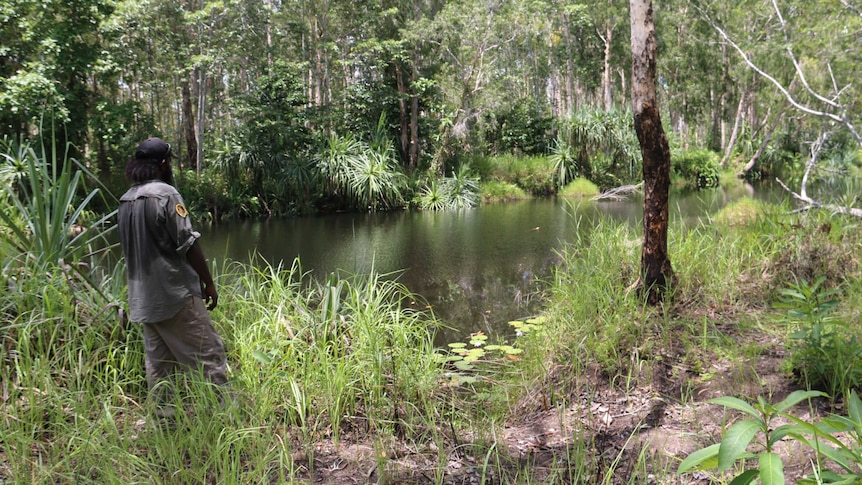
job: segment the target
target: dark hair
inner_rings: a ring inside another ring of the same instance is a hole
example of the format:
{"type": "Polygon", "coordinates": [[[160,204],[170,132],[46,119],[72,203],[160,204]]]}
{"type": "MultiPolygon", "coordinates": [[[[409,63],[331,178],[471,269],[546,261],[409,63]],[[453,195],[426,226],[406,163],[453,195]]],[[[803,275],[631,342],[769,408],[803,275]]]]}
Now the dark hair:
{"type": "Polygon", "coordinates": [[[162,161],[151,159],[140,159],[133,157],[128,160],[125,169],[125,175],[128,180],[134,183],[141,183],[150,180],[157,179],[161,179],[162,175],[160,165],[162,161]]]}

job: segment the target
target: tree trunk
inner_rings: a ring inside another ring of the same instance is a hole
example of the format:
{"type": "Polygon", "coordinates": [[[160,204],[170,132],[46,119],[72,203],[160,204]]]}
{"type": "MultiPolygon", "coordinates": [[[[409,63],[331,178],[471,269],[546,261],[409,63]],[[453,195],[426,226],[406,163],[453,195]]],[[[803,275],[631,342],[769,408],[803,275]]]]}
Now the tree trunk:
{"type": "Polygon", "coordinates": [[[571,37],[569,29],[569,15],[563,14],[563,29],[565,41],[566,62],[565,79],[565,92],[563,96],[563,104],[561,107],[560,117],[567,116],[573,111],[574,101],[574,69],[572,60],[573,52],[571,37]]]}
{"type": "Polygon", "coordinates": [[[613,29],[610,21],[609,20],[605,27],[605,31],[604,36],[601,36],[605,44],[604,53],[604,60],[601,84],[603,103],[606,111],[611,111],[612,107],[611,74],[611,50],[613,33],[613,29]]]}
{"type": "Polygon", "coordinates": [[[743,167],[742,174],[743,177],[748,177],[749,174],[754,168],[770,142],[773,134],[781,120],[782,116],[778,116],[774,123],[770,123],[771,111],[768,110],[764,122],[767,127],[766,133],[762,142],[755,153],[751,158],[747,164],[743,167]]]}
{"type": "Polygon", "coordinates": [[[725,152],[720,164],[721,168],[725,168],[730,158],[738,136],[741,123],[744,115],[745,101],[748,95],[747,89],[745,89],[740,93],[740,97],[737,109],[734,123],[729,140],[724,148],[725,152]]]}
{"type": "Polygon", "coordinates": [[[644,193],[644,225],[640,279],[636,285],[640,292],[652,306],[661,302],[668,286],[672,283],[673,275],[667,244],[669,213],[668,207],[670,178],[670,152],[667,138],[662,126],[656,95],[656,42],[652,0],[631,0],[632,96],[635,129],[637,134],[643,159],[644,193]]]}
{"type": "Polygon", "coordinates": [[[184,79],[181,84],[182,102],[182,117],[183,137],[185,141],[187,168],[193,170],[197,171],[198,164],[197,151],[197,142],[195,134],[195,122],[190,84],[190,78],[194,75],[192,71],[188,77],[184,79]]]}
{"type": "MultiPolygon", "coordinates": [[[[412,172],[417,166],[419,157],[419,131],[418,127],[419,117],[419,97],[418,93],[414,93],[411,97],[410,124],[409,166],[412,172]]],[[[414,63],[411,67],[413,72],[412,79],[414,82],[417,76],[415,65],[414,63]]]]}
{"type": "Polygon", "coordinates": [[[198,176],[202,168],[203,154],[203,139],[205,131],[205,122],[206,90],[207,88],[204,68],[202,65],[199,69],[197,118],[195,128],[196,152],[195,161],[195,165],[198,176]]]}
{"type": "Polygon", "coordinates": [[[408,95],[406,86],[403,77],[403,71],[399,61],[393,61],[393,65],[395,72],[396,84],[398,93],[399,115],[399,134],[400,148],[399,155],[401,160],[407,160],[409,166],[409,157],[408,153],[409,147],[409,112],[407,102],[408,95]]]}

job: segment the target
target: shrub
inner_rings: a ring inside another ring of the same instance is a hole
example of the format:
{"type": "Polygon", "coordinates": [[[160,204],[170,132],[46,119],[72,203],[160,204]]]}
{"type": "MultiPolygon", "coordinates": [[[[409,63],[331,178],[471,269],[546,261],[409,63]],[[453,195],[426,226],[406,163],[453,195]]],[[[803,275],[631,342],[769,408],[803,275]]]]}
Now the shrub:
{"type": "Polygon", "coordinates": [[[462,165],[460,169],[451,176],[440,179],[433,179],[426,185],[420,189],[414,200],[415,205],[424,210],[444,210],[466,208],[471,208],[477,206],[480,200],[480,190],[477,178],[469,176],[469,167],[462,165]]]}
{"type": "Polygon", "coordinates": [[[672,157],[672,171],[684,181],[685,185],[698,189],[709,188],[718,186],[720,172],[719,171],[719,158],[717,153],[704,149],[698,149],[675,154],[672,157]]]}
{"type": "Polygon", "coordinates": [[[814,467],[813,473],[797,482],[801,484],[840,483],[858,483],[862,476],[858,471],[862,462],[862,440],[862,402],[854,391],[847,396],[847,416],[834,416],[817,423],[801,420],[789,411],[795,404],[824,395],[817,391],[795,391],[779,403],[773,404],[767,403],[761,396],[754,405],[733,397],[722,397],[709,401],[742,412],[746,418],[735,423],[724,432],[721,442],[693,452],[679,464],[678,474],[714,468],[721,472],[731,469],[738,462],[756,459],[756,467],[745,469],[732,480],[732,484],[748,484],[759,478],[762,484],[785,484],[784,466],[781,458],[775,451],[775,444],[786,439],[796,441],[812,449],[818,457],[811,463],[814,467]],[[748,452],[749,445],[762,433],[761,450],[755,455],[748,452]],[[849,445],[836,436],[843,432],[850,436],[849,445]],[[776,425],[777,417],[789,420],[790,424],[776,425]]]}
{"type": "Polygon", "coordinates": [[[795,342],[791,349],[790,366],[808,387],[826,392],[835,399],[849,390],[862,385],[862,346],[845,321],[831,314],[839,302],[838,298],[839,292],[838,288],[826,289],[823,285],[826,278],[820,277],[812,284],[802,280],[780,291],[779,303],[775,307],[788,310],[786,318],[788,323],[800,328],[789,336],[795,342]]]}
{"type": "Polygon", "coordinates": [[[561,190],[559,195],[566,197],[592,197],[598,195],[600,192],[598,186],[585,178],[581,177],[574,180],[561,190]]]}
{"type": "Polygon", "coordinates": [[[528,198],[529,196],[523,189],[513,184],[501,181],[489,181],[481,184],[482,201],[486,203],[502,202],[528,198]]]}

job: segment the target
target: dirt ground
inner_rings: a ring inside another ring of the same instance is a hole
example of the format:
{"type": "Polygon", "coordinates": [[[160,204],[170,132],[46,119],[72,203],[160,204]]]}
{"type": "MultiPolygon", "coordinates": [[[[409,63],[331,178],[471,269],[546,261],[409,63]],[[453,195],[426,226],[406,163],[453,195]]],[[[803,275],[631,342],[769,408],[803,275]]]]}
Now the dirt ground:
{"type": "MultiPolygon", "coordinates": [[[[738,413],[707,402],[711,398],[727,395],[752,398],[761,395],[776,403],[798,388],[790,377],[781,373],[784,351],[780,342],[755,335],[740,335],[741,342],[759,338],[760,352],[740,366],[717,359],[696,375],[679,362],[687,361],[680,355],[666,355],[638,380],[649,384],[622,389],[611,387],[596,371],[588,383],[572,384],[570,367],[561,366],[552,370],[542,388],[555,387],[556,404],[550,404],[545,393],[537,392],[524,398],[517,412],[519,420],[508,423],[497,433],[492,467],[482,466],[486,455],[476,456],[463,452],[471,442],[471,436],[457,436],[446,450],[406,442],[391,444],[386,452],[376,457],[373,443],[351,440],[349,431],[337,446],[327,440],[317,443],[312,465],[303,454],[295,457],[309,483],[346,484],[387,483],[420,484],[441,482],[446,484],[513,483],[513,473],[529,469],[533,474],[514,483],[546,483],[554,473],[558,483],[626,483],[636,473],[635,466],[641,461],[639,476],[644,476],[643,463],[648,467],[644,483],[667,484],[708,484],[715,478],[701,472],[676,475],[676,468],[689,453],[720,440],[722,425],[739,418],[738,413]],[[580,476],[560,479],[559,469],[580,469],[567,461],[587,456],[593,471],[589,477],[580,476]],[[509,479],[500,479],[500,467],[510,471],[509,479]],[[445,468],[438,467],[441,453],[447,455],[445,468]],[[507,459],[501,464],[499,455],[507,459]]],[[[809,452],[794,442],[781,442],[777,451],[784,458],[786,482],[794,483],[797,478],[810,472],[809,452]]],[[[809,406],[802,404],[793,409],[803,419],[811,419],[809,406]]],[[[827,415],[826,403],[817,403],[816,415],[827,415]]]]}

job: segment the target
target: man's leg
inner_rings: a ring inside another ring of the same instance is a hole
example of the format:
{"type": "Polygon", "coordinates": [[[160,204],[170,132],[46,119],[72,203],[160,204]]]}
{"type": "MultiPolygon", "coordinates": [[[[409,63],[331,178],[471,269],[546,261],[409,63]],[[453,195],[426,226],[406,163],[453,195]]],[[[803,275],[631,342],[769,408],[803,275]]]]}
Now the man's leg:
{"type": "Polygon", "coordinates": [[[149,393],[149,399],[155,403],[157,407],[156,413],[160,416],[173,416],[173,409],[169,404],[173,396],[173,383],[170,379],[177,366],[177,360],[158,332],[157,325],[142,324],[145,349],[145,367],[149,393]]]}
{"type": "Polygon", "coordinates": [[[227,383],[226,368],[226,356],[224,344],[214,327],[204,303],[200,297],[192,297],[174,317],[153,326],[172,355],[174,360],[182,366],[191,369],[201,369],[207,379],[214,384],[223,385],[227,383]]]}

